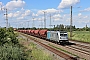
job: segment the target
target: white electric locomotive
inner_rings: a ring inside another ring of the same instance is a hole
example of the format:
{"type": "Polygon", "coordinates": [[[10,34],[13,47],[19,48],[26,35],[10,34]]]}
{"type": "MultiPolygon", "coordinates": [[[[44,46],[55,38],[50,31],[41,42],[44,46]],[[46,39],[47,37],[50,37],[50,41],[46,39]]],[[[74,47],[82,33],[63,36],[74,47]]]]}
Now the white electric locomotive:
{"type": "Polygon", "coordinates": [[[68,42],[68,33],[63,31],[47,31],[47,39],[53,41],[60,43],[67,42],[68,42]]]}

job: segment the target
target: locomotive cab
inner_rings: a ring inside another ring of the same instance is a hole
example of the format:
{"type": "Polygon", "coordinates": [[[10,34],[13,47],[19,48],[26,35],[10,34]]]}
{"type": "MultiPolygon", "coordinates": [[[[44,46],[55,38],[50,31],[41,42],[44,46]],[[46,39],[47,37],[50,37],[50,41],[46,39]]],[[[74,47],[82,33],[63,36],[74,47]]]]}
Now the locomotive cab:
{"type": "Polygon", "coordinates": [[[68,42],[68,33],[66,32],[60,31],[59,34],[59,40],[60,44],[62,42],[68,42]]]}

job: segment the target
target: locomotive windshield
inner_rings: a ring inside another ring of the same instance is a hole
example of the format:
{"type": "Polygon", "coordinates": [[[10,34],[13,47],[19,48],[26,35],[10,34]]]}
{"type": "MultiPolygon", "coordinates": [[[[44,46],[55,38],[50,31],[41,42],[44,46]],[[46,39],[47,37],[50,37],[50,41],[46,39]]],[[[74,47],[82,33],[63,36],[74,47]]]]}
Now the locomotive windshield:
{"type": "Polygon", "coordinates": [[[60,36],[67,36],[67,34],[60,34],[60,36]]]}

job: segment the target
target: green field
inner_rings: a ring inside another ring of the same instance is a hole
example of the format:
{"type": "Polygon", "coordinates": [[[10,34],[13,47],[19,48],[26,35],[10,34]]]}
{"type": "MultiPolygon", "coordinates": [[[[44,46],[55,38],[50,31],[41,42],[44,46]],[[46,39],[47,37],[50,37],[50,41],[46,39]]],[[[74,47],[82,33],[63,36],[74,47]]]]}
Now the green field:
{"type": "MultiPolygon", "coordinates": [[[[86,42],[89,42],[90,44],[90,31],[73,31],[72,35],[72,39],[75,40],[86,42]]],[[[68,35],[70,39],[70,32],[68,32],[68,35]]]]}

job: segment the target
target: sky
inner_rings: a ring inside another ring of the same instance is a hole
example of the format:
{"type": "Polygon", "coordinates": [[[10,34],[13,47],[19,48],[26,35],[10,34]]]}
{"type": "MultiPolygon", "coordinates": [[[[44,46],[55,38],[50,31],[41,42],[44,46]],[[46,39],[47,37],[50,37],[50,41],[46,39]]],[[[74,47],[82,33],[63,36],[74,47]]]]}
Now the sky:
{"type": "Polygon", "coordinates": [[[5,21],[6,17],[6,12],[5,12],[7,8],[8,18],[8,26],[10,26],[18,28],[26,27],[26,28],[28,27],[33,28],[31,27],[44,28],[45,25],[44,22],[46,19],[46,27],[49,28],[50,28],[50,26],[51,24],[53,28],[53,25],[58,25],[62,24],[66,26],[66,25],[70,25],[70,15],[71,17],[70,13],[71,9],[70,10],[71,5],[73,7],[72,10],[72,25],[74,25],[78,28],[82,28],[86,26],[86,24],[89,28],[90,26],[90,0],[1,0],[0,3],[0,25],[1,27],[5,27],[6,25],[6,19],[5,21]],[[45,13],[45,17],[44,15],[45,13]]]}

